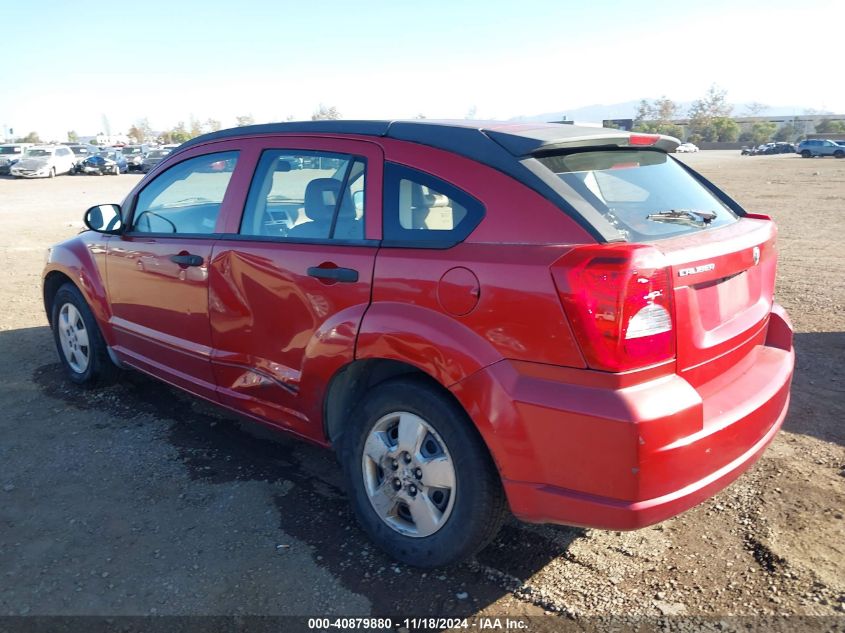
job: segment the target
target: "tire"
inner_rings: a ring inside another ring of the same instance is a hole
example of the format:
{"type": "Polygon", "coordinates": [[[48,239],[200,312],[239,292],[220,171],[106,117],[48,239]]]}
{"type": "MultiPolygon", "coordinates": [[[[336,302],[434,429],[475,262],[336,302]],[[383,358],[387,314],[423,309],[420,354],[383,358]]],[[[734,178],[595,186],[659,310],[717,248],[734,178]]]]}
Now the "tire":
{"type": "Polygon", "coordinates": [[[842,150],[838,150],[833,153],[834,157],[838,159],[845,158],[845,152],[842,151],[842,150]]]}
{"type": "Polygon", "coordinates": [[[120,371],[110,359],[107,348],[95,319],[83,296],[76,286],[69,282],[60,287],[54,298],[51,310],[51,321],[55,344],[67,377],[76,384],[90,388],[111,384],[119,378],[120,371]]]}
{"type": "Polygon", "coordinates": [[[803,150],[801,153],[802,158],[811,158],[812,156],[811,152],[808,150],[803,150]]]}
{"type": "Polygon", "coordinates": [[[48,175],[48,178],[53,179],[56,177],[56,170],[54,166],[50,171],[48,175]]]}
{"type": "Polygon", "coordinates": [[[487,450],[473,424],[461,407],[436,387],[421,379],[401,378],[384,382],[371,389],[354,411],[340,443],[340,455],[351,502],[359,523],[375,544],[398,561],[417,567],[430,568],[457,563],[471,556],[488,544],[497,534],[506,513],[506,502],[497,471],[487,450]]]}

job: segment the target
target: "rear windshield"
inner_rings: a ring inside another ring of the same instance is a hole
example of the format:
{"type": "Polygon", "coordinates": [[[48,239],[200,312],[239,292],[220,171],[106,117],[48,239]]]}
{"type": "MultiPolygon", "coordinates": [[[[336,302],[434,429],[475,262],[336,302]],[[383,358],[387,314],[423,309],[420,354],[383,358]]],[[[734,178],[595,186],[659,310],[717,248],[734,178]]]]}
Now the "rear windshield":
{"type": "Polygon", "coordinates": [[[138,147],[123,147],[122,151],[124,155],[129,155],[142,153],[142,148],[138,147]]]}
{"type": "Polygon", "coordinates": [[[719,227],[736,221],[738,217],[714,195],[665,153],[656,151],[622,149],[573,152],[537,158],[539,162],[552,171],[597,210],[630,242],[648,241],[719,227]]]}

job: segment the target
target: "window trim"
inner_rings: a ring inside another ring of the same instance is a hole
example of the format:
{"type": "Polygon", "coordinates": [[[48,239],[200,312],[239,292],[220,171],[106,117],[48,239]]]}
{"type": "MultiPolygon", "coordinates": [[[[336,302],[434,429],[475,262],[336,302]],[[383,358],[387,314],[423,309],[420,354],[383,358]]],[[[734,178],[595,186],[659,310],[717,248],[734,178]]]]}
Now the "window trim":
{"type": "Polygon", "coordinates": [[[479,225],[486,215],[486,207],[481,201],[457,186],[433,174],[395,162],[384,161],[382,213],[382,247],[442,250],[451,248],[465,241],[479,225]],[[399,184],[402,179],[409,180],[417,184],[429,187],[453,200],[465,208],[467,213],[459,225],[466,223],[466,226],[445,231],[430,230],[431,239],[417,239],[422,231],[402,227],[399,218],[399,201],[400,197],[399,184]]]}
{"type": "Polygon", "coordinates": [[[221,238],[231,240],[302,244],[341,245],[378,246],[381,240],[366,239],[366,207],[362,218],[364,237],[360,239],[338,239],[331,237],[335,229],[340,207],[355,162],[361,162],[364,166],[364,173],[365,183],[369,179],[370,163],[367,157],[356,153],[325,149],[282,147],[265,147],[261,148],[256,159],[249,185],[243,203],[237,233],[225,233],[221,238]],[[330,236],[326,238],[310,238],[245,234],[242,231],[247,218],[253,189],[257,186],[257,179],[264,177],[259,170],[265,154],[271,152],[307,155],[334,156],[348,161],[341,183],[341,194],[338,198],[330,227],[330,236]]]}
{"type": "Polygon", "coordinates": [[[236,157],[236,163],[220,204],[220,208],[216,222],[215,228],[222,212],[226,198],[230,193],[231,181],[241,161],[241,150],[237,148],[230,148],[204,153],[199,153],[188,156],[167,166],[167,168],[160,172],[140,189],[132,195],[132,199],[126,212],[127,221],[124,225],[125,229],[119,235],[134,238],[146,237],[163,238],[207,238],[221,235],[216,231],[209,233],[162,233],[134,231],[135,214],[139,197],[152,183],[169,172],[172,168],[194,159],[207,157],[215,154],[234,153],[236,157]]]}

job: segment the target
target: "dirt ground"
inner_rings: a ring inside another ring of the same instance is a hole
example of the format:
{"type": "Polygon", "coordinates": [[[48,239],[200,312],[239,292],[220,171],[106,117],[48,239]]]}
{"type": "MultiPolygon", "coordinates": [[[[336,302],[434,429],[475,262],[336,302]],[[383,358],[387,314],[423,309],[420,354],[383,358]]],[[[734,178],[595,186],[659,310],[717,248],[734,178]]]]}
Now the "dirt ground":
{"type": "Polygon", "coordinates": [[[469,564],[429,573],[394,564],[371,546],[354,523],[342,491],[340,472],[331,453],[259,429],[141,375],[129,375],[119,386],[84,393],[63,380],[39,295],[45,247],[80,230],[82,210],[95,203],[119,202],[140,177],[66,177],[32,182],[0,178],[0,389],[0,615],[224,615],[436,615],[445,616],[550,614],[586,624],[592,616],[644,615],[756,616],[774,614],[842,617],[845,612],[845,303],[845,159],[801,159],[795,155],[740,157],[738,152],[703,152],[682,157],[752,210],[771,214],[779,224],[780,265],[777,300],[788,309],[795,324],[798,361],[790,412],[782,433],[754,468],[709,502],[660,525],[628,533],[508,523],[497,540],[469,564]]]}

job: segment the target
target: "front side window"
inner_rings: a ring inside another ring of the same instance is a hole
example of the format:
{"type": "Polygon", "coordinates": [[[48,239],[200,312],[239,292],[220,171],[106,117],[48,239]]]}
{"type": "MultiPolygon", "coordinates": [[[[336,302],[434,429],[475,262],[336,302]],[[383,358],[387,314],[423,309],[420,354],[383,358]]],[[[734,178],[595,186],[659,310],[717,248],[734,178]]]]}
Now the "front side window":
{"type": "Polygon", "coordinates": [[[314,151],[268,150],[263,152],[258,164],[246,203],[240,234],[248,236],[328,240],[362,240],[364,236],[364,205],[366,164],[363,159],[341,154],[314,151]]]}
{"type": "Polygon", "coordinates": [[[475,228],[484,216],[484,206],[467,193],[432,175],[392,163],[387,163],[385,169],[384,238],[387,242],[395,242],[399,245],[426,245],[448,247],[465,239],[475,228]]]}
{"type": "Polygon", "coordinates": [[[629,241],[636,242],[678,235],[726,225],[736,221],[738,217],[703,185],[666,154],[653,150],[612,150],[580,151],[537,157],[539,162],[554,173],[600,213],[629,241]]]}
{"type": "Polygon", "coordinates": [[[137,196],[133,217],[132,231],[144,233],[176,234],[214,234],[219,211],[238,158],[237,150],[204,155],[189,159],[172,166],[149,183],[137,196]]]}

